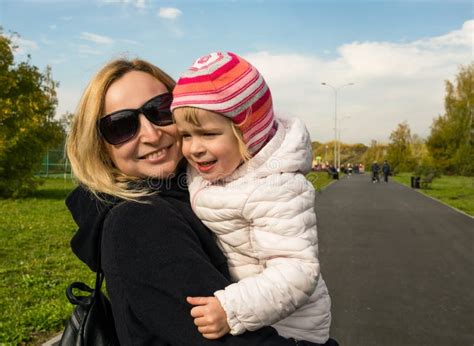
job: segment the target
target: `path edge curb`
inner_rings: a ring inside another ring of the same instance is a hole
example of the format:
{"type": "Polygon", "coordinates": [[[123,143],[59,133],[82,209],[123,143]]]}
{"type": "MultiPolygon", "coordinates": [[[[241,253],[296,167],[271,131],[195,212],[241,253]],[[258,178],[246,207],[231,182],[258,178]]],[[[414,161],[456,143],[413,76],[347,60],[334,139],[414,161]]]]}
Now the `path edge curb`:
{"type": "Polygon", "coordinates": [[[421,189],[417,189],[411,188],[408,186],[404,184],[394,180],[392,180],[392,181],[418,193],[435,201],[456,211],[472,219],[474,219],[474,216],[472,216],[463,211],[444,202],[434,197],[422,192],[421,189]]]}

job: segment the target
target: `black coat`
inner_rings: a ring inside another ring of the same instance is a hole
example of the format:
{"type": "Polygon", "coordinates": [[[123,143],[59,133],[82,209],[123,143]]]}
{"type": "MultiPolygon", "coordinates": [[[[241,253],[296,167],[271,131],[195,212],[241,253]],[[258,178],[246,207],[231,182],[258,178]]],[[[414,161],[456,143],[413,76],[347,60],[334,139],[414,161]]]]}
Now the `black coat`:
{"type": "Polygon", "coordinates": [[[102,267],[105,274],[107,290],[112,304],[117,331],[121,344],[133,346],[146,345],[294,345],[294,342],[279,336],[273,328],[266,327],[254,332],[248,332],[239,336],[227,336],[214,341],[203,338],[197,329],[190,314],[191,306],[186,303],[186,296],[212,296],[214,292],[230,284],[228,271],[225,257],[217,246],[210,232],[193,213],[189,203],[189,195],[186,186],[179,186],[178,179],[167,181],[148,181],[158,193],[147,199],[148,204],[111,199],[112,209],[99,201],[83,188],[78,188],[71,193],[66,203],[79,227],[78,231],[71,242],[72,249],[80,259],[93,269],[97,268],[95,249],[103,223],[102,250],[102,267]]]}
{"type": "Polygon", "coordinates": [[[379,173],[380,169],[380,166],[376,163],[374,163],[371,168],[372,172],[375,173],[379,173]]]}

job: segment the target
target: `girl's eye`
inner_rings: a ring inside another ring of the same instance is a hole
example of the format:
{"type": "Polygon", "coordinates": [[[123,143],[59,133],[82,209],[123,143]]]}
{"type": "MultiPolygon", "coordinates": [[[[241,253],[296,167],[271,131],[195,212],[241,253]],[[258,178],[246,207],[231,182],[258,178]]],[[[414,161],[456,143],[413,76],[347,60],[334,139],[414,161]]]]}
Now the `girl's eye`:
{"type": "Polygon", "coordinates": [[[218,134],[216,133],[204,133],[204,136],[208,137],[215,136],[218,134]]]}
{"type": "Polygon", "coordinates": [[[187,138],[185,139],[192,137],[188,134],[184,133],[185,134],[181,134],[181,136],[183,139],[187,138]]]}

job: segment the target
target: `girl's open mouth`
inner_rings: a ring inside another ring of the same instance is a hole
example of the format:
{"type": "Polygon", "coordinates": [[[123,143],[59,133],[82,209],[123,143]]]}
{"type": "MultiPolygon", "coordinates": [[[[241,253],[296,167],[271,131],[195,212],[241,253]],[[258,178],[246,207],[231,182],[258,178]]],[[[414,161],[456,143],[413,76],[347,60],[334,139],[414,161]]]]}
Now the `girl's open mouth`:
{"type": "Polygon", "coordinates": [[[197,166],[197,168],[199,171],[204,173],[209,171],[214,167],[217,162],[217,160],[213,160],[215,161],[201,162],[196,162],[197,166]]]}

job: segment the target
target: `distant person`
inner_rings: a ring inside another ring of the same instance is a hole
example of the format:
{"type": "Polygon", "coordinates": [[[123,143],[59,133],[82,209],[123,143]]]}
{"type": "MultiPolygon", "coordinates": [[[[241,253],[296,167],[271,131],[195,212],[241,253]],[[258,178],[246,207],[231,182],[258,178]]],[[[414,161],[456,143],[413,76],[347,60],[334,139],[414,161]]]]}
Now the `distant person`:
{"type": "Polygon", "coordinates": [[[334,165],[328,164],[327,169],[328,175],[333,179],[339,179],[339,175],[337,170],[334,165]]]}
{"type": "Polygon", "coordinates": [[[388,183],[388,176],[390,175],[391,169],[390,171],[390,166],[387,161],[388,160],[385,160],[382,167],[382,171],[384,176],[384,179],[385,183],[388,183]]]}
{"type": "Polygon", "coordinates": [[[351,163],[348,163],[347,166],[347,172],[349,176],[351,176],[353,172],[353,167],[351,163]]]}
{"type": "Polygon", "coordinates": [[[380,168],[379,164],[375,161],[374,161],[371,168],[372,172],[372,182],[374,183],[379,182],[379,176],[380,168]]]}
{"type": "Polygon", "coordinates": [[[199,331],[206,337],[214,339],[229,333],[234,335],[272,325],[283,336],[325,345],[337,344],[329,337],[331,319],[330,298],[320,270],[316,221],[314,207],[315,189],[303,176],[311,170],[312,158],[310,137],[304,123],[297,118],[274,117],[271,92],[258,70],[247,61],[233,53],[217,52],[198,58],[178,81],[173,93],[172,111],[178,131],[182,137],[182,151],[189,164],[188,173],[190,195],[194,212],[213,232],[219,245],[227,258],[233,283],[207,297],[189,297],[188,302],[195,307],[191,311],[199,331]]]}

